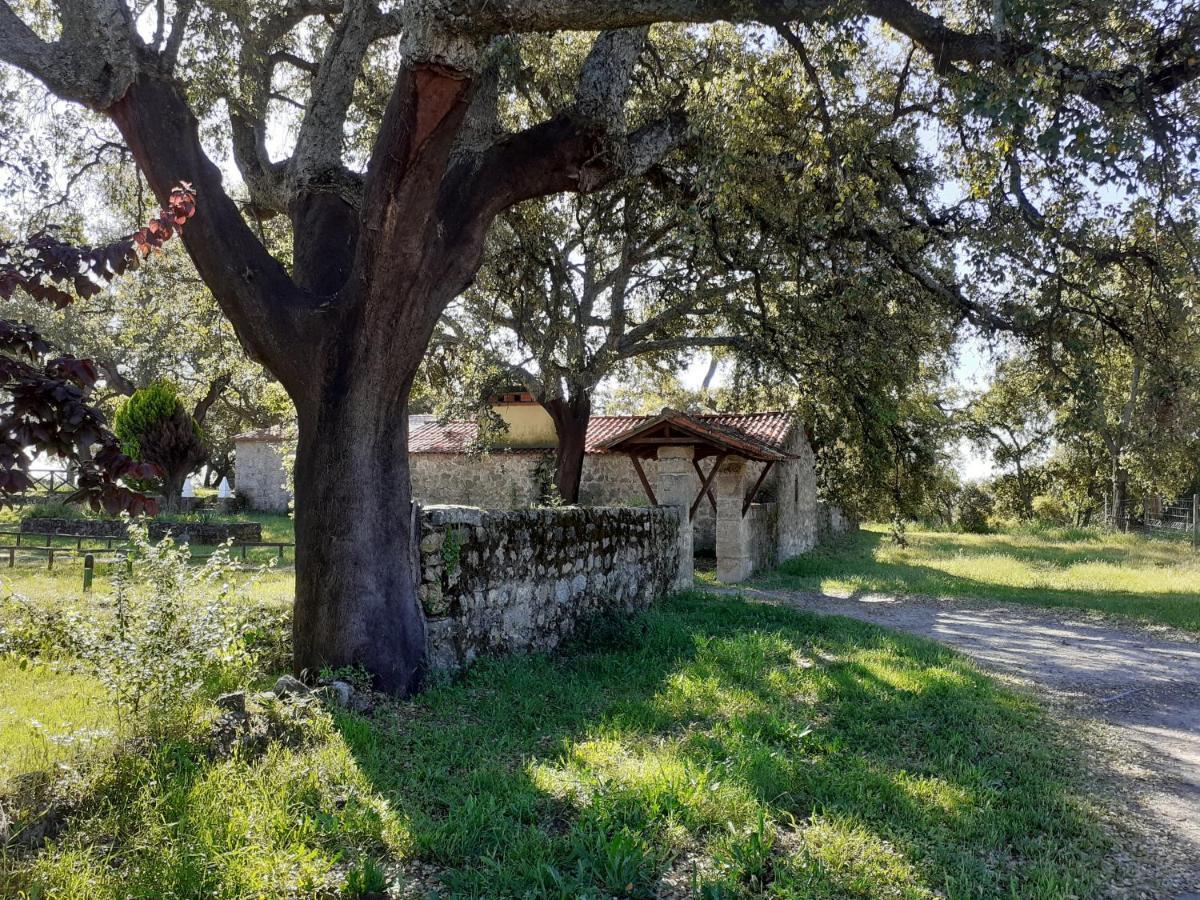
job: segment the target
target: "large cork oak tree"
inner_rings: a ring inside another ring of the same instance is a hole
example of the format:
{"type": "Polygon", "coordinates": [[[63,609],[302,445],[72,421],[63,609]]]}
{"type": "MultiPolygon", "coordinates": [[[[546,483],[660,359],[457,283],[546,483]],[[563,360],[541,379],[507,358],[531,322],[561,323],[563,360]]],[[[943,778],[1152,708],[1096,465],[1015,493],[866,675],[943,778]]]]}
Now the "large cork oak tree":
{"type": "Polygon", "coordinates": [[[33,75],[54,93],[109,118],[162,203],[180,181],[195,185],[198,209],[181,236],[197,270],[234,326],[247,352],[277,376],[295,402],[300,429],[295,478],[297,569],[294,643],[296,668],[354,664],[366,667],[383,688],[405,693],[420,686],[425,626],[416,598],[406,421],[410,386],[442,309],[472,281],[490,224],[499,212],[530,197],[593,189],[617,178],[636,177],[680,140],[687,123],[675,108],[628,128],[623,113],[632,74],[655,22],[882,22],[930,57],[935,75],[954,81],[970,71],[1040,71],[1066,97],[1103,110],[1143,112],[1200,74],[1194,55],[1196,22],[1186,18],[1139,36],[1140,59],[1071,56],[1071,16],[1023,11],[1019,21],[1003,22],[1004,3],[980,4],[953,27],[907,0],[761,0],[412,0],[382,8],[367,0],[293,0],[231,4],[178,0],[143,7],[140,21],[123,0],[58,0],[52,5],[0,2],[0,59],[33,75]],[[510,134],[495,121],[499,46],[507,36],[567,29],[597,32],[571,103],[547,119],[510,134]],[[270,254],[229,194],[202,141],[188,60],[216,58],[187,52],[205,40],[233,58],[228,124],[232,153],[249,193],[251,219],[277,213],[290,219],[293,244],[287,266],[270,254]],[[385,40],[395,62],[390,94],[368,159],[352,164],[345,152],[348,115],[368,51],[385,40]],[[266,119],[280,66],[308,83],[290,158],[270,159],[266,119]]]}

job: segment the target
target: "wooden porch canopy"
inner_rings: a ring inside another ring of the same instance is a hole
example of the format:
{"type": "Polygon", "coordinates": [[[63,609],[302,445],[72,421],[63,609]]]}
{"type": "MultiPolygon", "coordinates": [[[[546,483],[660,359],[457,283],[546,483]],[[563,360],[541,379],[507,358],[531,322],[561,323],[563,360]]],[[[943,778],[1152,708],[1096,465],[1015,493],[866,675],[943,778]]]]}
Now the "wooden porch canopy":
{"type": "Polygon", "coordinates": [[[693,453],[692,464],[701,483],[700,490],[688,511],[691,520],[706,495],[715,513],[716,501],[711,488],[721,464],[730,455],[765,463],[764,467],[742,507],[742,517],[746,515],[758,492],[775,463],[795,457],[735,428],[705,421],[679,411],[664,409],[661,413],[602,444],[603,450],[627,454],[651,503],[657,506],[657,499],[641,464],[641,459],[656,458],[660,448],[667,446],[692,447],[693,453]],[[707,474],[700,466],[700,461],[709,457],[716,457],[707,474]]]}

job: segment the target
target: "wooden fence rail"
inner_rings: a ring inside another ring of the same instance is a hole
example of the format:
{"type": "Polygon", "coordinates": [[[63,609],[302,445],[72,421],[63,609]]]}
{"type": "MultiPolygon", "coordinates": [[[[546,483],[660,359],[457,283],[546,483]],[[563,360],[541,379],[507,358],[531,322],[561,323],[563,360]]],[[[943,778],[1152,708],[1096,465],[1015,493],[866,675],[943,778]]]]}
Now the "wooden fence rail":
{"type": "MultiPolygon", "coordinates": [[[[114,560],[122,558],[130,548],[127,542],[119,538],[44,532],[25,532],[9,530],[0,530],[0,537],[16,537],[14,542],[0,542],[0,554],[7,553],[9,568],[15,567],[17,553],[46,554],[47,569],[53,569],[56,556],[76,558],[88,553],[94,553],[102,549],[108,552],[116,551],[119,555],[114,560]],[[74,542],[74,546],[54,546],[55,538],[74,542]],[[102,546],[84,546],[85,542],[102,546]]],[[[294,542],[255,541],[233,544],[229,549],[234,552],[240,551],[241,560],[247,560],[249,551],[253,549],[275,549],[278,559],[284,559],[285,549],[292,548],[294,554],[294,542]]],[[[189,556],[193,562],[208,559],[213,553],[193,553],[189,556]]]]}

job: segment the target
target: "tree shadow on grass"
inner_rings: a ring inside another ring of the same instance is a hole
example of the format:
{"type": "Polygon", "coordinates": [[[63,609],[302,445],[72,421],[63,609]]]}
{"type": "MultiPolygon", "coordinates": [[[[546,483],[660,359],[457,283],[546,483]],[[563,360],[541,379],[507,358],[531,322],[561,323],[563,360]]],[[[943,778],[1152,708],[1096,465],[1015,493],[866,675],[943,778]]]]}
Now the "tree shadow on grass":
{"type": "MultiPolygon", "coordinates": [[[[980,535],[981,540],[971,541],[968,536],[919,534],[908,537],[915,549],[971,557],[1005,555],[1025,563],[1048,564],[1060,567],[1096,562],[1120,564],[1133,562],[1142,566],[1179,563],[1179,551],[1186,548],[1186,543],[1173,539],[1144,539],[1121,546],[1106,545],[1099,540],[1063,542],[1019,534],[980,535]]],[[[876,533],[872,535],[877,546],[883,536],[876,533]]]]}
{"type": "MultiPolygon", "coordinates": [[[[869,591],[901,595],[927,596],[968,601],[1013,602],[1025,605],[1093,610],[1135,618],[1193,631],[1200,630],[1200,594],[1184,590],[1137,591],[1068,589],[1034,586],[1020,587],[944,571],[935,567],[875,558],[875,550],[886,537],[873,533],[860,533],[852,543],[839,545],[831,554],[817,553],[798,557],[755,579],[754,586],[771,589],[820,590],[824,579],[834,578],[855,583],[858,595],[869,591]]],[[[1017,551],[967,548],[962,555],[984,557],[999,553],[1017,558],[1017,551]]],[[[1091,557],[1076,562],[1096,561],[1091,557]]]]}
{"type": "MultiPolygon", "coordinates": [[[[1039,538],[1035,535],[1013,534],[976,535],[944,533],[916,533],[907,536],[911,551],[952,557],[981,558],[1004,555],[1020,562],[1038,565],[1050,565],[1061,568],[1088,563],[1130,564],[1155,566],[1179,564],[1182,550],[1188,549],[1186,542],[1167,538],[1143,538],[1122,546],[1107,545],[1098,540],[1071,542],[1039,538]]],[[[819,567],[851,563],[888,565],[874,556],[888,538],[882,532],[861,530],[841,537],[799,558],[819,567]]]]}
{"type": "Polygon", "coordinates": [[[652,896],[690,853],[702,862],[692,880],[708,881],[710,892],[739,893],[768,882],[782,896],[925,895],[932,890],[958,896],[1083,894],[1100,876],[1105,844],[1077,791],[1071,756],[1032,701],[1001,690],[948,649],[847,620],[812,616],[722,597],[691,593],[662,604],[608,639],[558,655],[481,663],[459,682],[436,689],[371,721],[344,715],[338,725],[361,771],[411,832],[413,857],[437,866],[445,892],[465,896],[652,896]],[[761,839],[764,822],[774,840],[761,839]]]}

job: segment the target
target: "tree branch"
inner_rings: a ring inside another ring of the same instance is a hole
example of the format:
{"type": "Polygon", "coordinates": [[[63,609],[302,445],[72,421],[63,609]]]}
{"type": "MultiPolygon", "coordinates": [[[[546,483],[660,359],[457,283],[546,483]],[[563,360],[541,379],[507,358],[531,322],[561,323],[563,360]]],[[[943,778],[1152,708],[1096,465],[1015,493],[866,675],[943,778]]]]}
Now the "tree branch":
{"type": "Polygon", "coordinates": [[[129,87],[122,99],[107,110],[156,195],[164,202],[174,184],[190,181],[196,188],[197,210],[182,239],[200,275],[232,323],[241,342],[253,358],[268,366],[291,392],[307,380],[311,361],[304,357],[302,333],[308,326],[313,299],[297,289],[285,270],[258,241],[223,188],[220,171],[207,157],[200,143],[199,126],[178,84],[144,73],[129,87]]]}
{"type": "Polygon", "coordinates": [[[196,404],[192,416],[196,423],[202,425],[210,409],[222,395],[232,380],[232,376],[226,373],[211,381],[205,394],[196,404]]]}

